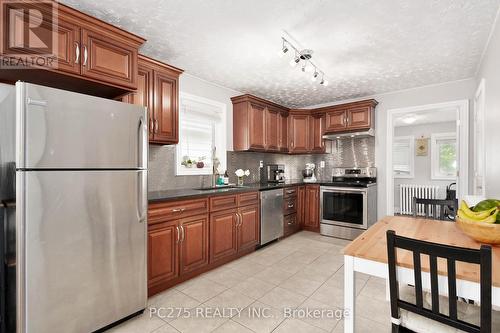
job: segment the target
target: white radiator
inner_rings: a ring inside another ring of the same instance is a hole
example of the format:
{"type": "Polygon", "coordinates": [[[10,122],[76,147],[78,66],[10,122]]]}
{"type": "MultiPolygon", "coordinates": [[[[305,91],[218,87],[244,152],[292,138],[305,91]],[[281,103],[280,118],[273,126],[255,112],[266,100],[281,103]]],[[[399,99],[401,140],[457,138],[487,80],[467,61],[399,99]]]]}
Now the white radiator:
{"type": "MultiPolygon", "coordinates": [[[[412,202],[414,197],[426,199],[437,199],[439,194],[439,186],[429,185],[404,184],[400,184],[400,213],[403,215],[413,215],[412,202]]],[[[424,215],[424,205],[417,205],[417,215],[424,215]]]]}

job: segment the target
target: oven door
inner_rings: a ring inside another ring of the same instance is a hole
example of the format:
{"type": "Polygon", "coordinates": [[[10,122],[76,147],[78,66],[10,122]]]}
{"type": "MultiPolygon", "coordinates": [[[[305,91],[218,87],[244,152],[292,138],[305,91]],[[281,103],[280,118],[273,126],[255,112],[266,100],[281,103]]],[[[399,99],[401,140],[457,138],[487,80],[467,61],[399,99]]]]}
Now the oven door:
{"type": "Polygon", "coordinates": [[[320,209],[321,223],[340,226],[363,229],[367,229],[367,189],[364,188],[320,187],[320,209]]]}

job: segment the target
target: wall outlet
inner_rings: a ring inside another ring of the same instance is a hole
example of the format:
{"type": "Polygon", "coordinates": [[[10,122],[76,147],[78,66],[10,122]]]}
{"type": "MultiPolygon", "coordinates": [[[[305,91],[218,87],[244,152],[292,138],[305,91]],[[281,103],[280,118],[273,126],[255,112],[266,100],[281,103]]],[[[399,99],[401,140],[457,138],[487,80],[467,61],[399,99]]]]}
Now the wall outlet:
{"type": "Polygon", "coordinates": [[[325,168],[325,161],[320,161],[320,168],[325,168]]]}
{"type": "Polygon", "coordinates": [[[259,163],[259,167],[262,168],[263,168],[264,164],[263,166],[263,162],[262,159],[259,163]]]}

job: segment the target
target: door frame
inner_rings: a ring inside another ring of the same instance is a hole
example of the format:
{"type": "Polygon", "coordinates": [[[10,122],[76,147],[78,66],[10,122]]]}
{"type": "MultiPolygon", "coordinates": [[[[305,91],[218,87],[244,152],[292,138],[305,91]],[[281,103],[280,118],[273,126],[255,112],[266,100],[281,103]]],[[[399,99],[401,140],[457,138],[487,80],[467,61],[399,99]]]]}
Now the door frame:
{"type": "Polygon", "coordinates": [[[484,148],[481,154],[478,153],[477,146],[478,144],[484,147],[485,139],[485,124],[484,120],[485,110],[485,79],[482,78],[475,93],[474,99],[473,122],[473,147],[474,159],[472,167],[473,167],[473,189],[471,194],[476,195],[485,196],[486,191],[485,172],[486,156],[484,148]],[[478,184],[477,173],[479,166],[481,166],[481,173],[482,179],[480,184],[478,184]],[[477,185],[481,185],[482,193],[476,193],[477,185]],[[480,136],[477,132],[476,129],[478,125],[481,129],[480,136]],[[478,124],[478,119],[480,119],[482,123],[478,124]],[[478,163],[481,159],[482,164],[478,163]]]}
{"type": "Polygon", "coordinates": [[[387,111],[387,135],[386,168],[387,172],[386,179],[386,215],[394,215],[394,179],[392,170],[393,154],[392,149],[394,137],[394,124],[393,119],[395,115],[399,115],[424,111],[432,109],[445,109],[456,108],[457,112],[457,141],[459,146],[458,157],[458,166],[457,195],[459,199],[464,198],[469,192],[469,103],[468,99],[454,101],[416,106],[391,109],[387,111]]]}

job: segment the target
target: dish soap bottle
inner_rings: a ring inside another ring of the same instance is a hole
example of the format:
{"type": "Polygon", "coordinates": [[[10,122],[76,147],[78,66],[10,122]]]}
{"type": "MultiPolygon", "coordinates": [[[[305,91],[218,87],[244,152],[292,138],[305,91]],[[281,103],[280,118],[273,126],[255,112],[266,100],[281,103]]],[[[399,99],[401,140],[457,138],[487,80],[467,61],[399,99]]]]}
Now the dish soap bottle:
{"type": "Polygon", "coordinates": [[[224,185],[229,185],[229,178],[227,170],[226,170],[224,175],[223,180],[224,185]]]}

